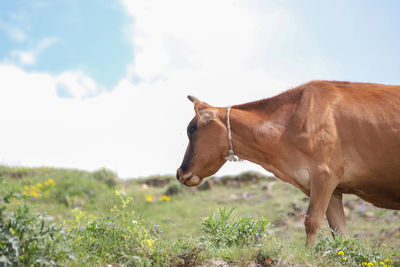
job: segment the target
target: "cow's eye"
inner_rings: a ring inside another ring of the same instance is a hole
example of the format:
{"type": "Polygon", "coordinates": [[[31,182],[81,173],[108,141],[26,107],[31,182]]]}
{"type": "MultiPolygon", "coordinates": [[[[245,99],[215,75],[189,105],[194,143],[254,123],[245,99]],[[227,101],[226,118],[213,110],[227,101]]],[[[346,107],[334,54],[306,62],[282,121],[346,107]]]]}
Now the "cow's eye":
{"type": "Polygon", "coordinates": [[[192,126],[189,130],[189,134],[191,135],[196,131],[196,127],[194,126],[192,126]]]}

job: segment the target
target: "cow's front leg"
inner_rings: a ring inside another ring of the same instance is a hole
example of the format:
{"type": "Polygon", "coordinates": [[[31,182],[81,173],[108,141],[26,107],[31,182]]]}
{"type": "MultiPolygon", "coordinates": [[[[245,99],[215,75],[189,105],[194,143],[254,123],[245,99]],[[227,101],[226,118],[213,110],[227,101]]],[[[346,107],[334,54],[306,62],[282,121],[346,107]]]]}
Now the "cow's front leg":
{"type": "Polygon", "coordinates": [[[348,235],[345,216],[342,201],[342,194],[337,194],[333,193],[331,197],[326,213],[330,228],[335,232],[331,233],[334,234],[336,232],[342,235],[346,236],[348,235]]]}
{"type": "Polygon", "coordinates": [[[307,237],[306,246],[313,246],[315,242],[316,235],[319,227],[323,219],[329,203],[333,192],[337,184],[337,182],[332,175],[330,170],[328,166],[324,165],[321,165],[312,170],[310,189],[310,200],[305,221],[305,226],[307,237]]]}

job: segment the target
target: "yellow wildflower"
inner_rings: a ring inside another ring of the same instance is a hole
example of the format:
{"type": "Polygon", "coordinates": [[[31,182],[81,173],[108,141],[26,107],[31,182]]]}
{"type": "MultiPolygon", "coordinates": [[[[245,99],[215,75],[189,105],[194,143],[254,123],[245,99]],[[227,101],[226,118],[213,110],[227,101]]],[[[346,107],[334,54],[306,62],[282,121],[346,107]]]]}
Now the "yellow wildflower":
{"type": "Polygon", "coordinates": [[[54,187],[56,184],[54,180],[52,179],[48,179],[47,182],[46,180],[44,184],[47,186],[51,186],[54,187]]]}
{"type": "Polygon", "coordinates": [[[171,200],[171,197],[170,196],[162,195],[159,199],[158,201],[166,201],[167,202],[171,200]]]}
{"type": "Polygon", "coordinates": [[[347,257],[343,257],[343,259],[341,260],[346,261],[347,259],[347,257]]]}
{"type": "Polygon", "coordinates": [[[40,197],[40,194],[38,192],[34,191],[32,191],[29,195],[33,197],[40,197]]]}
{"type": "Polygon", "coordinates": [[[344,252],[342,251],[338,251],[338,253],[336,254],[340,255],[344,255],[344,252]]]}
{"type": "Polygon", "coordinates": [[[373,266],[374,264],[372,262],[368,262],[367,266],[368,265],[369,266],[373,266]]]}
{"type": "Polygon", "coordinates": [[[385,265],[385,263],[381,261],[380,264],[381,265],[385,265]]]}
{"type": "Polygon", "coordinates": [[[155,242],[155,240],[151,239],[147,239],[145,243],[147,247],[151,249],[151,247],[152,249],[155,242]]]}
{"type": "Polygon", "coordinates": [[[43,185],[41,183],[37,183],[36,186],[36,187],[40,192],[40,189],[43,185]]]}
{"type": "Polygon", "coordinates": [[[117,190],[119,189],[115,190],[115,195],[119,197],[123,194],[122,193],[121,190],[117,190]]]}
{"type": "Polygon", "coordinates": [[[389,259],[385,259],[385,262],[388,262],[393,263],[393,261],[389,259]]]}
{"type": "Polygon", "coordinates": [[[147,203],[148,202],[152,202],[153,201],[153,197],[150,195],[149,194],[146,198],[147,203]]]}
{"type": "Polygon", "coordinates": [[[362,262],[362,266],[366,266],[368,264],[366,262],[362,262]]]}
{"type": "Polygon", "coordinates": [[[119,210],[115,204],[114,207],[109,210],[112,212],[119,211],[119,210]]]}

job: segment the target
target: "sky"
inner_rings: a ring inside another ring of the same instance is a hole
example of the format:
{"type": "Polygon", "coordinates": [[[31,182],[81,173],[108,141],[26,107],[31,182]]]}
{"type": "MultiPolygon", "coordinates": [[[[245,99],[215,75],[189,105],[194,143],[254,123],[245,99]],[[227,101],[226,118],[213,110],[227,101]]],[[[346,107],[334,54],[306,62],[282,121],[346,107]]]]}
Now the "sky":
{"type": "MultiPolygon", "coordinates": [[[[85,1],[37,0],[0,1],[0,164],[14,166],[50,166],[94,170],[105,166],[124,178],[161,174],[173,174],[180,165],[187,145],[186,126],[194,115],[193,104],[185,98],[189,93],[214,106],[225,106],[243,103],[272,96],[311,80],[321,79],[400,84],[400,2],[395,0],[281,1],[254,0],[248,1],[221,0],[217,1],[172,0],[168,1],[142,0],[89,0],[85,1]]],[[[252,163],[226,163],[216,175],[234,174],[247,170],[266,171],[252,163]]]]}

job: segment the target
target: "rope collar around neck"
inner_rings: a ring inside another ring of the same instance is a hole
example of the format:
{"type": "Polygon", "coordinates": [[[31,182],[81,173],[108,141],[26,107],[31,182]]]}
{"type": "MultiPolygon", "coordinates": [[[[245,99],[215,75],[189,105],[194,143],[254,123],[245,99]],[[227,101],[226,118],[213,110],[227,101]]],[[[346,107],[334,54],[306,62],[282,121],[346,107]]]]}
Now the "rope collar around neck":
{"type": "Polygon", "coordinates": [[[228,152],[228,156],[225,159],[229,161],[237,162],[242,160],[234,153],[232,141],[231,131],[230,118],[230,114],[231,106],[228,106],[227,109],[227,123],[226,121],[228,132],[228,139],[230,147],[228,152]]]}

